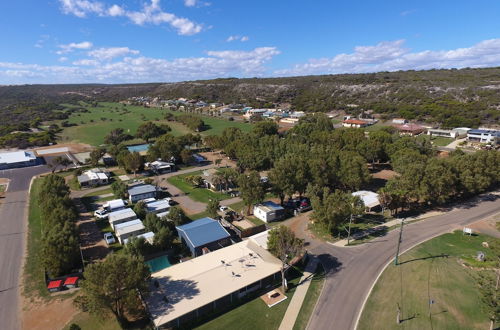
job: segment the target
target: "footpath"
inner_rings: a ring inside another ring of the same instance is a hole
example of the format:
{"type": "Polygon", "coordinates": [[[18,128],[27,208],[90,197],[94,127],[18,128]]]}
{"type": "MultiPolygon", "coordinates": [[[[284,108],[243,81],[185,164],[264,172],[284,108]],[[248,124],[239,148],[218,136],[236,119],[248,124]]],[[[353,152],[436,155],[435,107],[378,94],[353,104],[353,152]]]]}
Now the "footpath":
{"type": "Polygon", "coordinates": [[[318,263],[318,259],[310,255],[308,263],[305,268],[303,275],[301,278],[293,296],[289,304],[285,314],[278,330],[292,330],[294,326],[299,313],[308,290],[315,271],[318,263]]]}

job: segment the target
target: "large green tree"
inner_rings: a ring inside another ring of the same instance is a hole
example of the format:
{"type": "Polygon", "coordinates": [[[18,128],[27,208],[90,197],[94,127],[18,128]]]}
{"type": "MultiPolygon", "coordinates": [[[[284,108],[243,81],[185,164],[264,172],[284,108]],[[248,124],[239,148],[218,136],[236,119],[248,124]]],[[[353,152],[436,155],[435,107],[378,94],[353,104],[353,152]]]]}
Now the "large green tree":
{"type": "Polygon", "coordinates": [[[149,121],[140,125],[138,128],[135,136],[144,140],[148,143],[150,139],[156,138],[172,130],[171,129],[170,127],[166,125],[157,125],[154,123],[150,121],[149,121]]]}
{"type": "Polygon", "coordinates": [[[80,258],[80,252],[78,238],[74,224],[71,222],[65,222],[64,224],[60,223],[53,224],[45,228],[42,240],[41,255],[41,259],[45,269],[51,277],[57,277],[68,273],[77,265],[80,258]]]}
{"type": "Polygon", "coordinates": [[[251,171],[248,173],[241,174],[238,180],[238,185],[241,192],[241,197],[243,201],[247,207],[247,213],[249,216],[252,205],[257,204],[263,201],[265,196],[265,192],[261,181],[259,173],[255,171],[251,171]]]}

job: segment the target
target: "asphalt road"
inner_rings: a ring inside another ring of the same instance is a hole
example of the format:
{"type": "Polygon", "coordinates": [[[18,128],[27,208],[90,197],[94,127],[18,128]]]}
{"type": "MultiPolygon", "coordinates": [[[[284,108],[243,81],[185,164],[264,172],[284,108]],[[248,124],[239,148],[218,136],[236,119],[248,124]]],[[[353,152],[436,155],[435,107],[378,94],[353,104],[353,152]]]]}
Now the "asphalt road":
{"type": "MultiPolygon", "coordinates": [[[[393,230],[383,237],[378,238],[366,244],[355,247],[340,247],[312,242],[309,251],[318,256],[326,268],[327,274],[325,284],[307,329],[337,329],[342,330],[355,329],[358,318],[362,310],[364,302],[368,295],[378,276],[388,263],[392,261],[394,257],[399,234],[399,230],[393,230]]],[[[462,227],[500,212],[500,199],[466,204],[454,211],[405,226],[403,232],[402,252],[433,237],[462,227]]]]}
{"type": "Polygon", "coordinates": [[[0,177],[11,179],[5,198],[0,202],[0,328],[3,330],[20,329],[19,314],[20,316],[19,303],[19,297],[21,284],[19,280],[24,253],[25,245],[25,231],[27,227],[25,219],[29,185],[32,177],[49,171],[44,164],[40,166],[7,170],[0,170],[0,177]]]}

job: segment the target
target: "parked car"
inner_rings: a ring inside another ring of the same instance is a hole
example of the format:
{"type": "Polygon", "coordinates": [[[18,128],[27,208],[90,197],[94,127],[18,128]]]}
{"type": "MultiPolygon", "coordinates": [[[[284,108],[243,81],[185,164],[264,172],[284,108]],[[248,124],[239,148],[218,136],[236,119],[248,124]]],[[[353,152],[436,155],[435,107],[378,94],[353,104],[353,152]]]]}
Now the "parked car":
{"type": "Polygon", "coordinates": [[[108,232],[104,234],[104,239],[107,245],[108,245],[112,244],[116,242],[114,237],[112,233],[108,232]]]}
{"type": "Polygon", "coordinates": [[[229,193],[231,197],[238,197],[242,194],[238,191],[230,191],[229,193]]]}
{"type": "Polygon", "coordinates": [[[221,205],[220,207],[219,205],[219,210],[222,212],[226,212],[224,211],[228,210],[228,207],[223,205],[221,205]]]}
{"type": "Polygon", "coordinates": [[[99,219],[106,219],[108,218],[108,214],[107,210],[103,209],[99,209],[94,212],[94,216],[99,219]]]}

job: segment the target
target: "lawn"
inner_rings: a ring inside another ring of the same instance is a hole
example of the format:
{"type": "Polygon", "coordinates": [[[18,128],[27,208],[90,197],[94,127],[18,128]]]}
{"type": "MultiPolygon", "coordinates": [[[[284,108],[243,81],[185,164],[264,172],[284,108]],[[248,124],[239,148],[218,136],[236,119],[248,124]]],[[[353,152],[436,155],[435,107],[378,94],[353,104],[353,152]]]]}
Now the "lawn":
{"type": "Polygon", "coordinates": [[[203,212],[190,215],[187,216],[192,220],[192,221],[200,219],[205,217],[209,217],[209,212],[205,211],[203,212]]]}
{"type": "Polygon", "coordinates": [[[72,320],[68,324],[68,325],[64,327],[64,330],[69,330],[71,325],[74,324],[78,325],[82,330],[91,329],[121,330],[122,328],[114,316],[110,314],[109,316],[104,317],[100,318],[94,315],[84,312],[80,312],[74,316],[72,320]]]}
{"type": "Polygon", "coordinates": [[[209,200],[216,198],[220,200],[231,198],[228,194],[221,193],[217,193],[205,188],[196,188],[190,183],[185,181],[184,178],[188,176],[192,176],[201,175],[203,171],[198,171],[189,173],[171,177],[167,179],[168,182],[176,187],[182,191],[186,194],[192,199],[204,203],[208,203],[209,200]]]}
{"type": "Polygon", "coordinates": [[[418,136],[417,139],[424,140],[430,140],[434,146],[446,146],[451,143],[455,139],[444,137],[437,137],[431,136],[424,134],[422,134],[418,136]]]}
{"type": "Polygon", "coordinates": [[[477,251],[483,251],[488,258],[488,250],[481,246],[481,242],[494,239],[483,235],[473,236],[467,236],[458,231],[437,237],[411,250],[400,257],[400,266],[392,264],[385,270],[375,286],[368,300],[360,320],[358,329],[425,329],[486,329],[489,325],[488,317],[484,310],[474,277],[478,274],[475,269],[466,268],[459,263],[462,258],[469,258],[476,255],[477,251]],[[405,321],[401,325],[396,325],[396,316],[397,304],[401,305],[401,319],[405,321]]]}
{"type": "Polygon", "coordinates": [[[314,309],[317,301],[321,293],[323,286],[325,277],[325,273],[323,268],[321,264],[318,264],[318,266],[310,285],[297,318],[295,324],[293,328],[295,330],[302,330],[307,328],[307,324],[314,309]]]}
{"type": "MultiPolygon", "coordinates": [[[[71,115],[67,121],[71,124],[75,124],[78,126],[66,127],[60,135],[61,142],[78,142],[87,143],[96,146],[104,143],[104,137],[108,134],[110,130],[117,128],[123,128],[125,132],[134,135],[138,127],[142,122],[149,121],[166,124],[171,127],[172,131],[170,133],[176,136],[193,132],[182,124],[175,122],[167,122],[164,118],[165,114],[169,112],[178,115],[183,113],[163,109],[129,105],[125,106],[119,103],[107,102],[100,102],[96,108],[89,104],[81,103],[89,112],[85,113],[76,112],[71,115]]],[[[209,128],[201,133],[203,135],[210,135],[219,134],[227,127],[238,127],[246,131],[252,129],[250,124],[203,116],[204,121],[209,128]]]]}
{"type": "Polygon", "coordinates": [[[241,330],[247,329],[252,330],[257,330],[278,329],[291,299],[295,291],[295,286],[300,279],[301,274],[295,271],[296,275],[293,279],[288,282],[291,288],[287,293],[288,299],[270,308],[258,297],[248,302],[243,304],[232,310],[202,325],[194,328],[200,330],[236,329],[241,330]]]}

